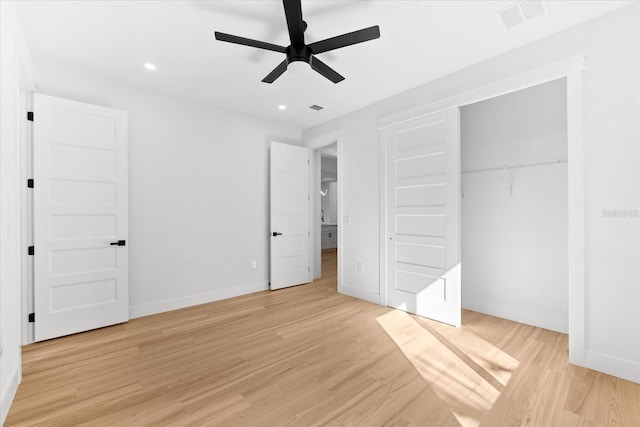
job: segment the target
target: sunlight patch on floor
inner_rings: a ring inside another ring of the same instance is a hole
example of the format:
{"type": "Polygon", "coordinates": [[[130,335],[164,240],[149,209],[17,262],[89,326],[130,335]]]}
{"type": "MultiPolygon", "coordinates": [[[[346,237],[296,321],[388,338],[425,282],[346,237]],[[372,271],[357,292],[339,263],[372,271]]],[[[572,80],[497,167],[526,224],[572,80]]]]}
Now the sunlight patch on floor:
{"type": "Polygon", "coordinates": [[[478,426],[482,416],[490,410],[519,364],[517,360],[477,335],[462,328],[451,329],[451,339],[444,336],[433,327],[424,322],[418,323],[413,316],[403,311],[395,310],[376,318],[380,325],[421,375],[433,388],[439,398],[448,403],[454,408],[453,413],[463,426],[478,426]]]}
{"type": "Polygon", "coordinates": [[[480,420],[477,419],[471,416],[467,416],[462,414],[457,413],[453,410],[453,414],[462,427],[478,427],[480,424],[480,420]]]}

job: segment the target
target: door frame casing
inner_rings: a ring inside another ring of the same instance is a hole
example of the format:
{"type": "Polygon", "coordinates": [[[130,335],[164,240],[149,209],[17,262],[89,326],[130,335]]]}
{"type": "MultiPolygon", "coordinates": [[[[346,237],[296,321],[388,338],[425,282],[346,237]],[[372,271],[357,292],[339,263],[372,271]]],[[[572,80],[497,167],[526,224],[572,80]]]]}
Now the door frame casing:
{"type": "Polygon", "coordinates": [[[569,361],[573,364],[585,366],[585,228],[584,181],[583,126],[583,87],[582,80],[586,57],[582,55],[546,66],[459,94],[410,110],[378,120],[380,160],[380,228],[379,232],[380,250],[380,305],[386,305],[386,205],[385,194],[386,172],[386,150],[385,129],[391,126],[452,108],[457,108],[556,80],[565,77],[567,84],[567,127],[568,165],[568,213],[569,329],[569,361]]]}
{"type": "MultiPolygon", "coordinates": [[[[34,323],[28,321],[28,313],[34,312],[33,273],[33,256],[28,255],[26,248],[33,244],[33,229],[34,225],[33,210],[33,190],[22,184],[21,189],[21,249],[21,270],[22,274],[21,285],[21,305],[22,345],[34,342],[34,323]]],[[[25,120],[21,125],[21,146],[20,151],[21,175],[21,182],[26,183],[28,179],[33,178],[33,122],[25,120]]],[[[21,116],[26,118],[27,112],[32,111],[33,101],[33,91],[22,90],[21,95],[21,116]]]]}
{"type": "Polygon", "coordinates": [[[32,162],[33,142],[33,122],[27,120],[27,112],[32,111],[33,101],[33,94],[36,90],[34,81],[21,50],[15,47],[16,59],[19,64],[20,88],[20,109],[18,117],[24,120],[19,124],[20,134],[20,177],[22,185],[20,187],[20,217],[21,291],[21,341],[23,345],[34,342],[34,324],[28,321],[28,313],[33,312],[33,258],[27,252],[27,247],[31,245],[33,240],[33,193],[26,185],[27,179],[32,178],[33,170],[32,162]]]}
{"type": "Polygon", "coordinates": [[[313,161],[310,170],[310,192],[313,196],[311,213],[310,214],[310,224],[312,224],[312,230],[310,242],[310,250],[311,260],[314,267],[311,272],[311,280],[320,275],[321,271],[315,272],[316,260],[321,258],[321,242],[320,227],[321,223],[320,214],[320,197],[319,193],[320,183],[320,156],[319,149],[335,143],[337,147],[337,216],[338,238],[337,287],[338,293],[342,293],[342,271],[343,251],[339,250],[343,247],[343,201],[342,197],[343,193],[342,164],[343,131],[341,130],[314,138],[304,142],[305,146],[313,151],[313,161]]]}

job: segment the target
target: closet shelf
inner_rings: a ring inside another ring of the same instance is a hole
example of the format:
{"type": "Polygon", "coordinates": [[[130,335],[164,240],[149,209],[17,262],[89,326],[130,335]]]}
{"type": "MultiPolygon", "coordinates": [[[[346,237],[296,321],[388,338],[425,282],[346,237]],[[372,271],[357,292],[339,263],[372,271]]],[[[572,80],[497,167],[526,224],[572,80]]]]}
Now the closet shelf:
{"type": "MultiPolygon", "coordinates": [[[[485,168],[469,170],[465,171],[461,171],[461,174],[465,174],[482,172],[491,171],[504,171],[509,189],[509,194],[512,195],[513,193],[513,177],[510,172],[511,169],[536,166],[556,164],[567,163],[568,160],[559,159],[554,161],[547,161],[524,163],[517,164],[511,165],[506,165],[498,167],[485,168]]],[[[464,189],[461,185],[461,196],[464,197],[464,189]]]]}
{"type": "Polygon", "coordinates": [[[487,168],[476,169],[463,171],[460,173],[464,174],[491,171],[495,171],[509,169],[513,169],[527,167],[546,165],[555,164],[567,163],[568,160],[559,159],[552,161],[544,161],[538,162],[524,163],[487,168]]]}

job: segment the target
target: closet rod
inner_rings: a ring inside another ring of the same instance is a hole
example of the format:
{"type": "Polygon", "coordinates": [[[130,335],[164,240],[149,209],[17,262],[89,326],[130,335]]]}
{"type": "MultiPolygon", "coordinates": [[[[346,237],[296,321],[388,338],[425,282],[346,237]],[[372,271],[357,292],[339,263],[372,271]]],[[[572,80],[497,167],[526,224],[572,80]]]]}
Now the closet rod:
{"type": "Polygon", "coordinates": [[[470,173],[484,172],[487,171],[496,171],[501,170],[518,168],[535,166],[566,163],[569,161],[568,160],[557,159],[559,160],[553,161],[535,162],[527,163],[523,163],[512,165],[507,165],[499,167],[486,168],[469,170],[460,172],[463,174],[470,173]]]}

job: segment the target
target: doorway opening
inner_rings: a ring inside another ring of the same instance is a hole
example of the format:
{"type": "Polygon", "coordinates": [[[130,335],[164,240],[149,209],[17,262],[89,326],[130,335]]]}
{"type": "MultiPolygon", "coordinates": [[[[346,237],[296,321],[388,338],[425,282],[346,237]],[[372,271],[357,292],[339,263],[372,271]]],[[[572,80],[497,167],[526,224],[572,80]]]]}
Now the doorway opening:
{"type": "Polygon", "coordinates": [[[338,199],[337,154],[337,143],[333,143],[318,150],[320,154],[320,210],[320,248],[322,255],[320,269],[322,273],[322,261],[331,258],[332,263],[337,262],[338,240],[338,235],[339,231],[338,224],[338,199]]]}
{"type": "Polygon", "coordinates": [[[311,172],[312,176],[310,193],[312,194],[311,233],[312,238],[310,252],[312,257],[313,279],[325,278],[323,263],[330,267],[328,274],[336,274],[338,292],[340,292],[342,280],[340,267],[342,256],[341,251],[343,238],[342,227],[342,202],[341,161],[340,157],[342,134],[338,133],[332,133],[306,142],[305,145],[313,151],[311,172]]]}
{"type": "Polygon", "coordinates": [[[568,220],[567,80],[563,78],[460,107],[461,155],[461,214],[462,308],[568,334],[568,283],[569,279],[568,220]]]}
{"type": "Polygon", "coordinates": [[[385,129],[385,227],[386,305],[455,326],[460,325],[462,308],[564,333],[568,333],[569,247],[567,80],[562,78],[398,123],[385,129]]]}

